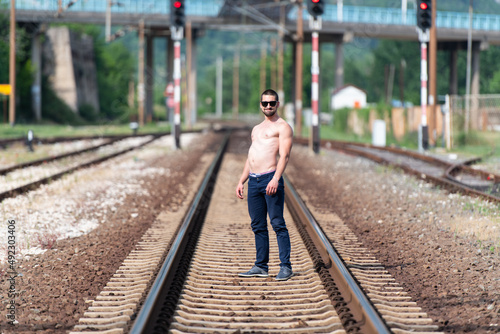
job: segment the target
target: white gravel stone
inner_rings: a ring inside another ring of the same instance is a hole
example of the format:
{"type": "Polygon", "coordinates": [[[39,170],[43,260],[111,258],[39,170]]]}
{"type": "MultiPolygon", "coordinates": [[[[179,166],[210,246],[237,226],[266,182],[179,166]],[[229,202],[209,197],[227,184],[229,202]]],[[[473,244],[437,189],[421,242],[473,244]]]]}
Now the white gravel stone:
{"type": "MultiPolygon", "coordinates": [[[[0,232],[0,265],[5,265],[7,258],[7,220],[15,219],[16,253],[17,258],[23,257],[44,252],[46,248],[51,248],[56,240],[79,237],[90,232],[106,221],[100,218],[110,211],[122,205],[126,197],[130,195],[148,195],[140,179],[145,176],[151,179],[161,176],[163,177],[171,175],[169,169],[148,167],[147,161],[166,154],[172,150],[173,137],[169,136],[164,136],[143,148],[112,159],[93,167],[78,171],[28,193],[12,198],[5,199],[0,205],[0,219],[2,228],[0,232]]],[[[119,144],[114,150],[121,149],[144,142],[149,137],[131,139],[119,144]]],[[[181,142],[183,147],[188,147],[190,142],[199,136],[198,134],[183,134],[181,142]]],[[[43,168],[38,168],[36,178],[48,172],[43,168]]],[[[19,175],[30,175],[32,172],[20,171],[19,175]]]]}

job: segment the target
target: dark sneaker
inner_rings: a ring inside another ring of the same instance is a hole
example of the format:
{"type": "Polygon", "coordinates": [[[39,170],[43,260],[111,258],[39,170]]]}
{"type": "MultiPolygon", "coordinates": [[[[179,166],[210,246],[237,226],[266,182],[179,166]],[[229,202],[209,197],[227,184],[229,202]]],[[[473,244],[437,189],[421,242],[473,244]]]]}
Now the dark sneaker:
{"type": "Polygon", "coordinates": [[[281,281],[287,280],[293,276],[293,273],[291,268],[285,267],[281,267],[279,272],[277,276],[276,275],[276,280],[281,281]]]}
{"type": "Polygon", "coordinates": [[[259,267],[255,266],[247,272],[243,273],[239,273],[238,276],[243,277],[267,277],[269,276],[267,271],[259,267]]]}

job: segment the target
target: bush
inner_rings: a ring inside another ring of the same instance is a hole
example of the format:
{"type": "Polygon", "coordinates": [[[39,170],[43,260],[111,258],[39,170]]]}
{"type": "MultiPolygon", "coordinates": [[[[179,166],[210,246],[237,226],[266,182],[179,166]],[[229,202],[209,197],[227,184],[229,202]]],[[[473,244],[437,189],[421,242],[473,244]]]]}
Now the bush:
{"type": "Polygon", "coordinates": [[[83,105],[79,107],[79,113],[80,117],[87,121],[91,123],[98,121],[99,118],[97,113],[92,105],[88,104],[83,104],[83,105]]]}
{"type": "Polygon", "coordinates": [[[42,86],[42,117],[47,120],[57,123],[61,124],[76,125],[81,125],[85,124],[84,120],[75,113],[71,109],[67,104],[57,97],[55,93],[51,88],[48,80],[44,76],[42,86]]]}
{"type": "Polygon", "coordinates": [[[455,145],[462,146],[475,146],[488,145],[488,144],[478,133],[473,131],[468,131],[470,132],[466,133],[462,131],[457,134],[456,139],[455,145]]]}
{"type": "Polygon", "coordinates": [[[349,113],[352,111],[348,108],[341,108],[343,109],[334,110],[333,113],[334,118],[333,121],[333,128],[337,131],[341,132],[346,133],[349,131],[348,126],[348,121],[349,113]]]}

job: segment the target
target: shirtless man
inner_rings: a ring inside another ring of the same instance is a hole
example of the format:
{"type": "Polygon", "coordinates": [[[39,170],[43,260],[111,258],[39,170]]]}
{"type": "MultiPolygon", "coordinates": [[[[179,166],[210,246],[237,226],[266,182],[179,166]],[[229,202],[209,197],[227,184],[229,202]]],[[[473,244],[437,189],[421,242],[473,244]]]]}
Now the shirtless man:
{"type": "Polygon", "coordinates": [[[278,94],[273,90],[268,89],[261,94],[261,109],[265,116],[265,120],[253,128],[251,136],[252,142],[244,169],[236,189],[237,198],[244,199],[244,184],[248,179],[248,208],[251,220],[251,226],[255,236],[256,256],[254,267],[247,272],[238,274],[242,277],[268,277],[269,247],[269,238],[267,224],[267,215],[269,214],[270,222],[276,234],[279,248],[280,268],[275,280],[287,280],[293,276],[290,258],[290,239],[283,215],[284,205],[284,183],[282,177],[290,156],[293,135],[291,127],[276,113],[279,106],[278,94]]]}

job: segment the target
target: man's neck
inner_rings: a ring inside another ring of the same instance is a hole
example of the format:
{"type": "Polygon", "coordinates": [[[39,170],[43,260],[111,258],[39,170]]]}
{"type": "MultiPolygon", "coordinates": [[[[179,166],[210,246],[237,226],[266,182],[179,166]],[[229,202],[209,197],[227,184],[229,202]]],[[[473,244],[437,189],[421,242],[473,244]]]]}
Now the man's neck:
{"type": "Polygon", "coordinates": [[[265,116],[265,120],[267,121],[274,122],[278,120],[279,120],[280,117],[279,116],[276,112],[274,115],[270,116],[265,116]]]}

